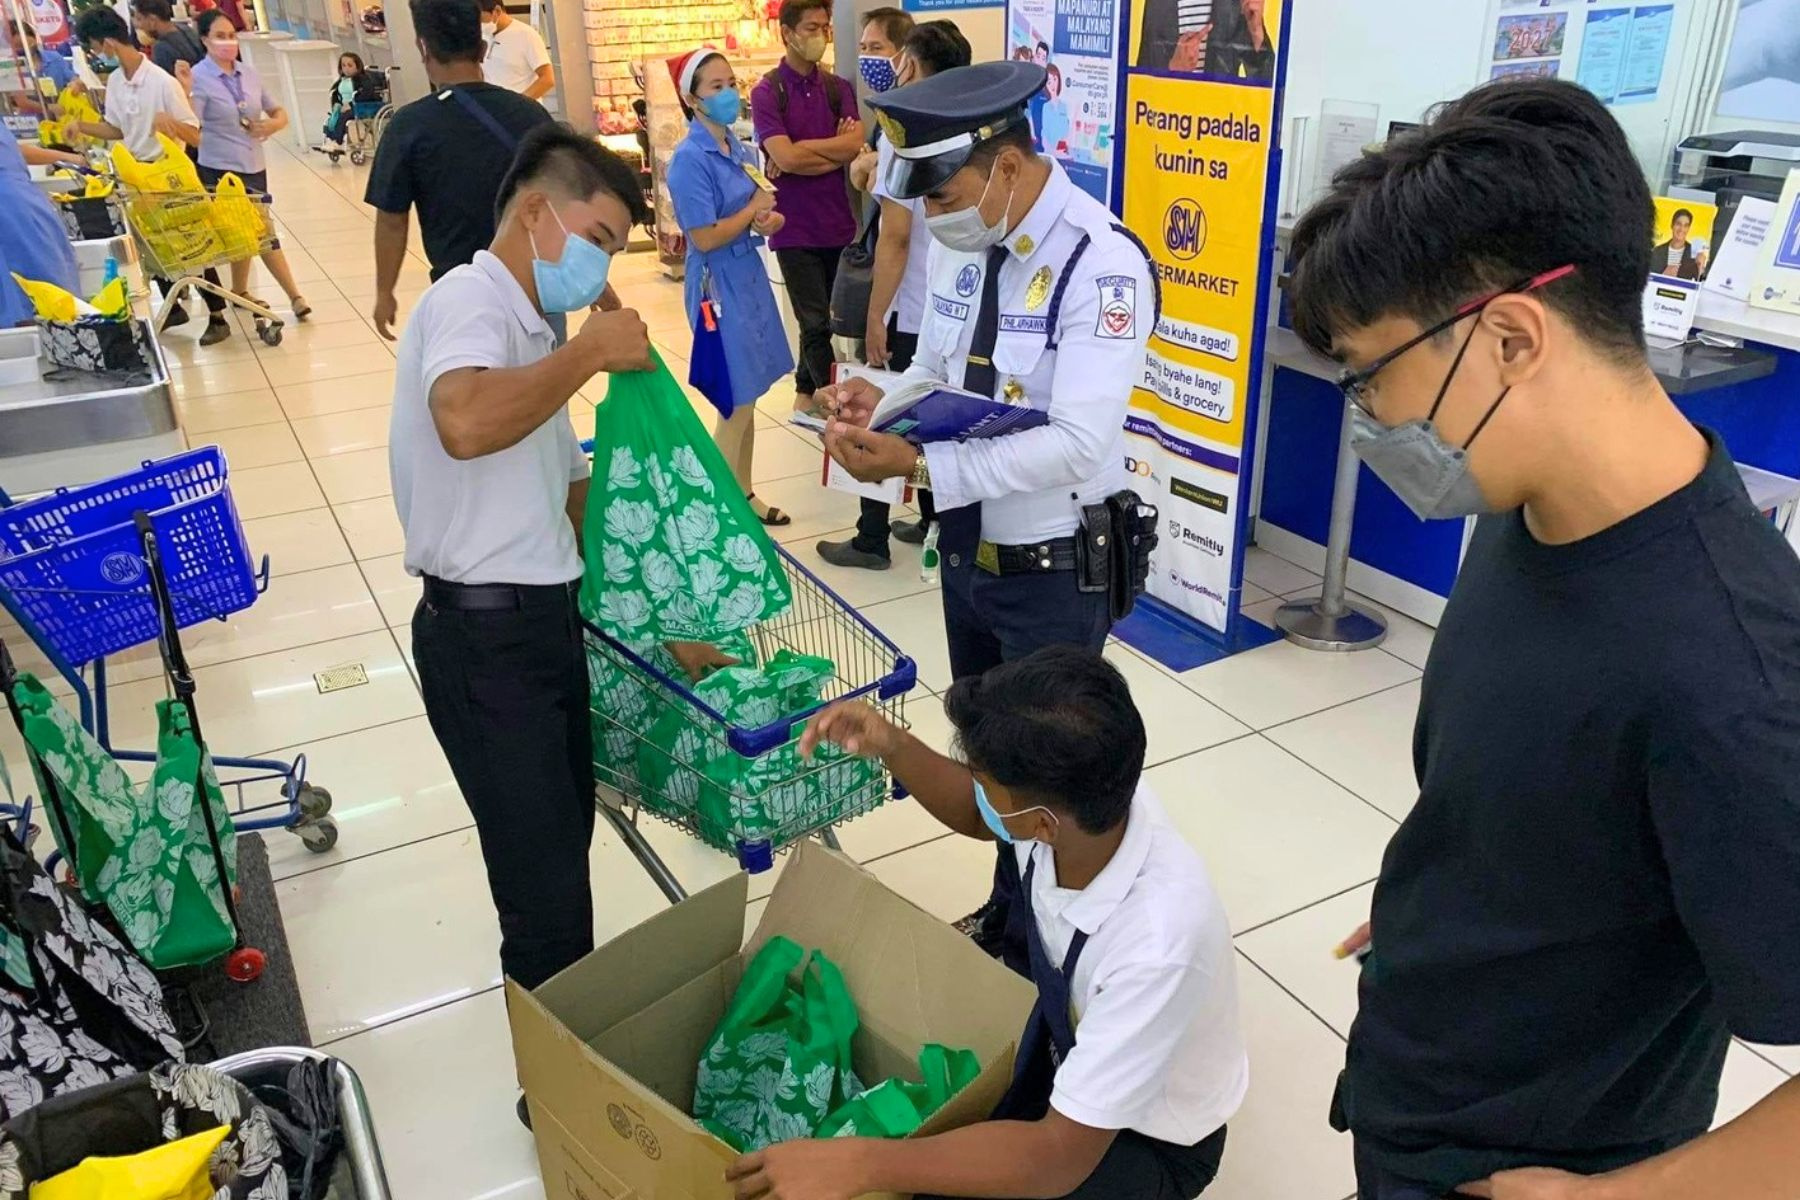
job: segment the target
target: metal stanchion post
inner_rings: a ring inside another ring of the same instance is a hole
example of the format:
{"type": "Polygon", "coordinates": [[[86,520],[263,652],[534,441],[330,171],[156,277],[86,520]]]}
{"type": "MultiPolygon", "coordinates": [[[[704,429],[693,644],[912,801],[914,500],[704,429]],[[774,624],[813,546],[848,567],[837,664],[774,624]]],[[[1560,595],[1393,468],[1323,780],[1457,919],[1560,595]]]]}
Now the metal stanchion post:
{"type": "Polygon", "coordinates": [[[1342,420],[1330,516],[1321,597],[1283,605],[1275,615],[1275,621],[1288,640],[1311,649],[1330,651],[1355,651],[1379,646],[1387,634],[1387,624],[1380,613],[1346,600],[1346,578],[1360,464],[1351,446],[1351,409],[1346,401],[1342,420]]]}

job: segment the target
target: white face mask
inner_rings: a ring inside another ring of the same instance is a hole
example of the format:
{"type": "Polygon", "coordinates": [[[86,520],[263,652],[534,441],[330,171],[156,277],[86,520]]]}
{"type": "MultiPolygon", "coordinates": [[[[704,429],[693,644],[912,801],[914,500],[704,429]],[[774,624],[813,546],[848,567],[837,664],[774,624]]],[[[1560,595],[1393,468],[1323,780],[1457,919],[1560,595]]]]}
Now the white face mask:
{"type": "MultiPolygon", "coordinates": [[[[981,196],[973,206],[960,210],[927,216],[926,222],[929,233],[948,249],[964,252],[974,252],[989,248],[1003,241],[1009,230],[1009,219],[1005,211],[997,224],[988,225],[982,217],[981,206],[993,181],[994,172],[990,171],[981,196]]],[[[1007,204],[1008,212],[1014,192],[1009,190],[1007,204]]]]}

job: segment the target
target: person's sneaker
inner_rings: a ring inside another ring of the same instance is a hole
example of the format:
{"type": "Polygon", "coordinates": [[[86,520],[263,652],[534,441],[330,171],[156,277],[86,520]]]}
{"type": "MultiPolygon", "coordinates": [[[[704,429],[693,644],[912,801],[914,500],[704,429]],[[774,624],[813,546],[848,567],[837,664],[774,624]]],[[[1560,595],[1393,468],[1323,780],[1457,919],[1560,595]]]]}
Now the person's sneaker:
{"type": "Polygon", "coordinates": [[[892,564],[889,557],[857,549],[852,541],[833,542],[823,541],[816,546],[818,555],[829,564],[840,567],[882,571],[888,570],[892,564]]]}
{"type": "Polygon", "coordinates": [[[923,545],[926,538],[926,523],[921,520],[897,519],[890,523],[890,530],[893,537],[900,542],[911,545],[923,545]]]}
{"type": "Polygon", "coordinates": [[[229,338],[231,334],[231,325],[224,317],[214,316],[209,321],[199,340],[200,346],[211,346],[229,338]]]}
{"type": "Polygon", "coordinates": [[[516,1112],[519,1121],[528,1131],[532,1129],[532,1121],[527,1098],[522,1094],[517,1101],[516,1112]]]}
{"type": "Polygon", "coordinates": [[[167,320],[164,324],[165,329],[178,327],[186,324],[190,320],[190,316],[182,304],[177,303],[171,307],[167,320]]]}

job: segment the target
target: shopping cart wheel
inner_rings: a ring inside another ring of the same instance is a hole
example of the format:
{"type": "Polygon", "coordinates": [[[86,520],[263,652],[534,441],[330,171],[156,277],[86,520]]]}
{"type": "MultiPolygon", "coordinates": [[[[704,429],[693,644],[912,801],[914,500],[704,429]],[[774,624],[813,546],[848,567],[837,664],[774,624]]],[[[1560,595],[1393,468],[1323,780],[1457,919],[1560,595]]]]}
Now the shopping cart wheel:
{"type": "Polygon", "coordinates": [[[363,165],[366,161],[367,157],[366,152],[359,148],[351,150],[350,157],[353,165],[363,165]]]}
{"type": "Polygon", "coordinates": [[[332,803],[332,795],[327,789],[310,783],[301,785],[296,798],[299,811],[307,818],[315,820],[322,818],[331,811],[332,803]]]}
{"type": "Polygon", "coordinates": [[[332,849],[338,841],[338,827],[333,819],[327,817],[298,827],[296,831],[307,850],[316,854],[322,854],[332,849]]]}
{"type": "Polygon", "coordinates": [[[258,321],[257,325],[259,337],[263,343],[271,347],[278,346],[282,340],[282,326],[277,323],[266,323],[258,321]]]}
{"type": "Polygon", "coordinates": [[[259,978],[266,968],[267,962],[266,955],[261,950],[251,947],[239,947],[228,956],[225,963],[225,970],[228,977],[239,983],[249,983],[259,978]]]}

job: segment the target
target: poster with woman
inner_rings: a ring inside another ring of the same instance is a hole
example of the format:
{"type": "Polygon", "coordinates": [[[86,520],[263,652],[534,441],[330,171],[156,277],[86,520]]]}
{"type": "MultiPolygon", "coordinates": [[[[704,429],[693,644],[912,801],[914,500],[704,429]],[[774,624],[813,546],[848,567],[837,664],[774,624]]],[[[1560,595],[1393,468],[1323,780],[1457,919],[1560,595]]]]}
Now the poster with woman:
{"type": "Polygon", "coordinates": [[[1037,148],[1058,160],[1075,184],[1103,203],[1110,204],[1118,96],[1116,46],[1120,30],[1119,0],[1012,0],[1008,10],[1009,57],[1036,62],[1047,71],[1046,87],[1030,104],[1030,117],[1037,148]]]}

